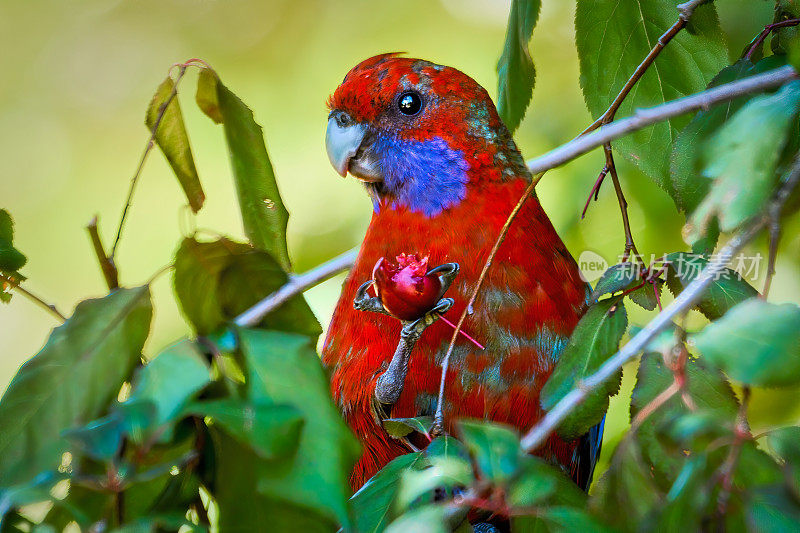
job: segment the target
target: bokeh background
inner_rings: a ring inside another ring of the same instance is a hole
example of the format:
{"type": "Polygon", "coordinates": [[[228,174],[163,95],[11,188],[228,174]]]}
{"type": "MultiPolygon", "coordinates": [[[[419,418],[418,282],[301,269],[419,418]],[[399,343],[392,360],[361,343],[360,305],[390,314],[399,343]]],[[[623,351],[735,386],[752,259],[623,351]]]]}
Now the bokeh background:
{"type": "MultiPolygon", "coordinates": [[[[460,68],[496,95],[495,65],[503,43],[509,0],[312,1],[308,0],[82,0],[74,2],[28,0],[0,2],[0,206],[9,210],[16,221],[16,246],[29,256],[26,286],[68,314],[81,299],[103,295],[105,287],[84,228],[93,215],[99,215],[102,237],[110,245],[133,171],[149,134],[142,123],[146,106],[171,64],[194,57],[205,59],[252,109],[262,125],[284,200],[291,214],[287,239],[296,271],[305,270],[361,242],[372,208],[359,183],[339,178],[328,164],[324,149],[325,99],[355,63],[378,52],[399,51],[460,68]]],[[[182,235],[200,227],[242,238],[242,231],[221,130],[193,106],[194,70],[184,78],[180,97],[197,165],[208,199],[197,218],[189,216],[181,190],[160,153],[152,153],[139,184],[117,257],[122,284],[141,284],[169,262],[182,235]]],[[[538,73],[532,105],[515,138],[529,159],[571,139],[591,121],[580,93],[577,57],[573,42],[574,2],[546,0],[531,46],[538,73]]],[[[585,250],[597,252],[613,265],[624,244],[616,201],[611,187],[605,187],[583,221],[579,211],[604,161],[597,151],[548,174],[538,187],[539,198],[575,257],[585,250]]],[[[687,249],[679,237],[682,221],[668,196],[620,158],[622,179],[630,204],[632,224],[640,251],[647,255],[687,249]]],[[[9,306],[0,306],[0,393],[5,389],[19,365],[39,349],[56,321],[18,295],[9,306]]],[[[720,0],[716,1],[733,60],[771,18],[773,2],[765,0],[720,0]]],[[[188,330],[171,295],[170,275],[160,276],[154,283],[155,316],[153,334],[145,348],[147,357],[188,330]]],[[[800,302],[798,223],[787,226],[771,300],[800,302]]],[[[754,426],[798,421],[800,393],[796,390],[757,391],[752,404],[754,426]]],[[[611,402],[605,443],[612,444],[628,424],[627,399],[635,377],[633,368],[626,368],[622,393],[611,402]]],[[[327,325],[344,276],[340,276],[306,293],[322,324],[327,325]]],[[[649,314],[630,305],[631,323],[644,324],[649,314]]],[[[765,242],[759,242],[748,253],[765,253],[765,242]]],[[[700,316],[692,316],[690,324],[701,325],[700,316]]]]}

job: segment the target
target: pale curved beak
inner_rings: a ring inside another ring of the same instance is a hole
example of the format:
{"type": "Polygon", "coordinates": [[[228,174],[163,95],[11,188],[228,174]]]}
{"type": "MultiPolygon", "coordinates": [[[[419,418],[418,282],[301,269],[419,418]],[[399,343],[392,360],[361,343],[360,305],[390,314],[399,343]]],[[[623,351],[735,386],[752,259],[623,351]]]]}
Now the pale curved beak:
{"type": "Polygon", "coordinates": [[[366,129],[363,125],[343,119],[344,115],[340,112],[332,112],[328,122],[326,136],[326,146],[327,154],[332,165],[342,177],[346,177],[351,159],[356,155],[366,134],[366,129]]]}

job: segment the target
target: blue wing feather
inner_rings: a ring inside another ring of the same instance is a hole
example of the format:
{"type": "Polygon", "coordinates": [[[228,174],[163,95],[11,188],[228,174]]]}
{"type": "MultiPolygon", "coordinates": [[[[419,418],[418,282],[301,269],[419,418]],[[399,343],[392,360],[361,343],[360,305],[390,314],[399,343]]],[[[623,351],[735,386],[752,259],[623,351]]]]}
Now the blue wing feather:
{"type": "Polygon", "coordinates": [[[588,433],[581,438],[579,444],[574,453],[572,463],[572,476],[577,485],[587,492],[592,481],[595,467],[601,451],[605,419],[605,414],[602,420],[596,425],[591,428],[588,433]]]}

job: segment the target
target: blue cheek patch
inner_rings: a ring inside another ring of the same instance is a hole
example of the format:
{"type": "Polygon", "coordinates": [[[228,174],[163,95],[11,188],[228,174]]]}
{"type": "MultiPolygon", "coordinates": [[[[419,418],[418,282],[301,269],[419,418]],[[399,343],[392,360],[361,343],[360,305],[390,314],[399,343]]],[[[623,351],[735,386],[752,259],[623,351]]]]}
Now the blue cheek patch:
{"type": "MultiPolygon", "coordinates": [[[[412,211],[420,212],[429,217],[437,215],[444,210],[461,202],[466,196],[467,171],[469,166],[461,151],[451,149],[445,141],[438,137],[423,141],[398,139],[379,133],[375,141],[374,149],[379,159],[385,189],[396,199],[391,203],[392,208],[403,206],[412,211]]],[[[376,201],[374,210],[378,212],[379,207],[376,201]]]]}

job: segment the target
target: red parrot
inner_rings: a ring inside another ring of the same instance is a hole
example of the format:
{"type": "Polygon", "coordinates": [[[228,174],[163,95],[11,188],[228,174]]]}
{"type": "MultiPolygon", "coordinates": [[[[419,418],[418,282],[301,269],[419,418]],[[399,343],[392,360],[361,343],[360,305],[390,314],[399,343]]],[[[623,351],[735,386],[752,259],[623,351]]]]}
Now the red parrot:
{"type": "MultiPolygon", "coordinates": [[[[383,428],[374,394],[378,376],[385,371],[397,344],[402,323],[394,317],[355,310],[352,302],[360,285],[371,278],[377,260],[414,252],[428,257],[428,265],[457,262],[461,270],[447,293],[455,302],[447,315],[454,319],[461,315],[502,225],[532,179],[521,155],[485,89],[460,70],[418,59],[383,53],[355,66],[328,100],[330,111],[326,139],[329,158],[340,175],[350,174],[364,183],[375,210],[355,264],[345,283],[323,347],[322,358],[330,372],[332,394],[345,419],[363,445],[363,453],[350,476],[353,489],[357,489],[393,458],[412,451],[403,441],[392,438],[383,428]]],[[[463,417],[485,419],[527,430],[543,416],[538,396],[587,304],[587,288],[574,261],[535,196],[526,201],[498,252],[464,326],[465,332],[485,345],[484,350],[460,335],[451,357],[444,402],[445,431],[453,432],[452,421],[463,417]]],[[[425,330],[412,351],[402,393],[391,408],[390,417],[432,416],[436,407],[442,359],[454,330],[439,320],[425,330]]],[[[601,424],[581,439],[567,442],[554,435],[535,453],[562,467],[584,490],[588,487],[602,438],[601,424]]]]}

